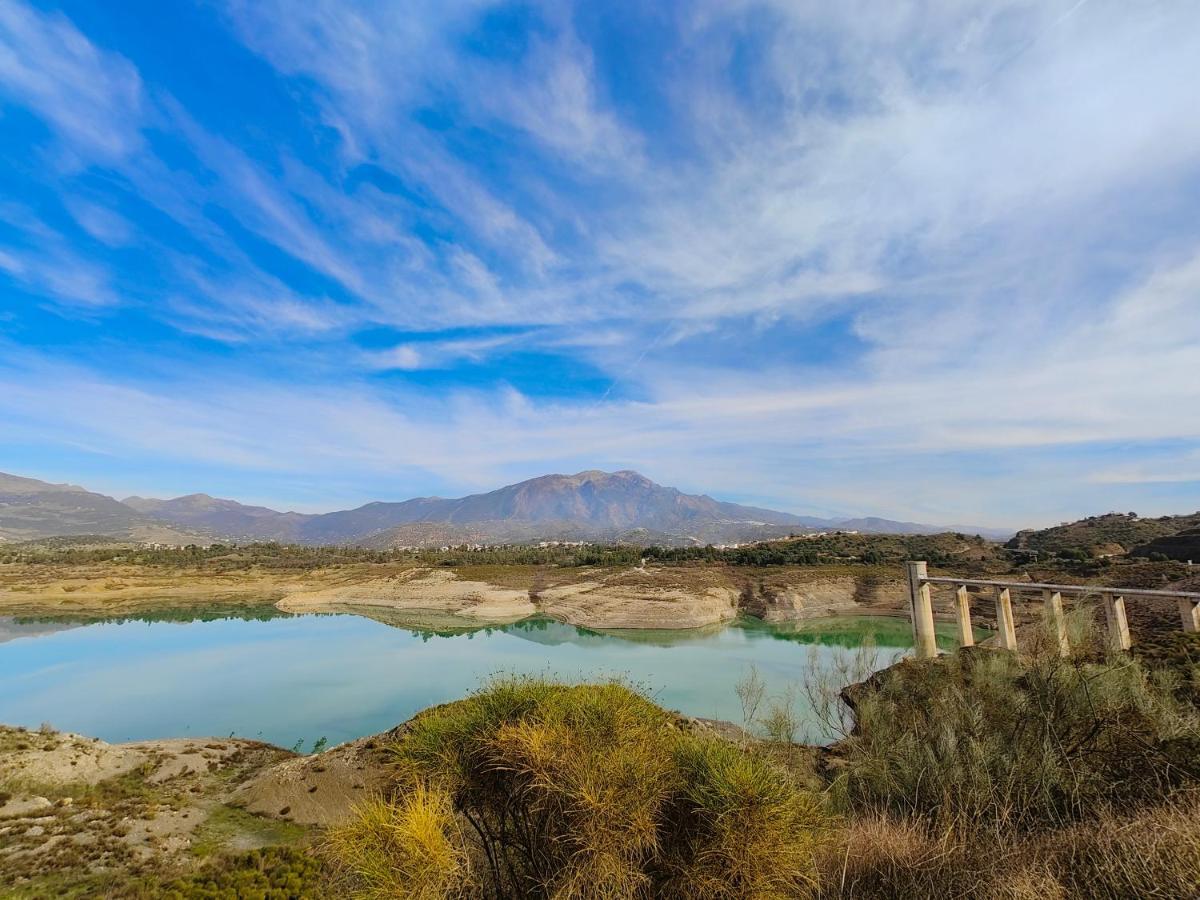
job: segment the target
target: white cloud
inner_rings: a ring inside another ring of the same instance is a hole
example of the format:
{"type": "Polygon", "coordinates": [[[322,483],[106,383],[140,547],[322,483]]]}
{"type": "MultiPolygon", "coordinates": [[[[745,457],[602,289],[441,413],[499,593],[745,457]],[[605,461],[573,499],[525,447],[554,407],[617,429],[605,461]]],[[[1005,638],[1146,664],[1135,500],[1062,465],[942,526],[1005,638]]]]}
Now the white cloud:
{"type": "Polygon", "coordinates": [[[60,14],[41,14],[19,2],[0,4],[0,89],[12,99],[36,109],[52,125],[71,150],[78,150],[108,162],[118,161],[136,150],[141,142],[137,127],[144,101],[141,81],[135,68],[121,57],[98,50],[73,24],[60,14]]]}
{"type": "Polygon", "coordinates": [[[67,306],[95,309],[117,305],[119,299],[106,268],[78,254],[62,235],[47,225],[31,211],[15,204],[7,204],[0,208],[0,222],[8,225],[19,237],[7,246],[0,246],[0,270],[26,289],[67,306]]]}
{"type": "MultiPolygon", "coordinates": [[[[1019,347],[961,370],[954,379],[924,368],[878,380],[780,384],[778,373],[748,371],[702,382],[682,378],[646,401],[611,401],[597,406],[534,400],[510,389],[453,392],[432,396],[402,385],[384,391],[353,380],[337,386],[287,386],[243,378],[215,384],[178,377],[158,388],[137,387],[46,360],[28,359],[0,372],[0,412],[13,424],[57,442],[67,421],[74,440],[111,454],[161,453],[174,458],[272,471],[319,473],[350,467],[367,477],[399,468],[426,472],[446,483],[478,488],[545,469],[625,464],[700,488],[711,477],[727,491],[766,496],[794,509],[837,508],[993,524],[1017,523],[1004,498],[987,501],[987,492],[1018,493],[1052,518],[1087,485],[1175,480],[1143,472],[1097,475],[1069,460],[1033,467],[1017,462],[1033,453],[1093,445],[1200,442],[1200,419],[1180,412],[1200,408],[1193,319],[1180,317],[1178,341],[1160,341],[1157,326],[1140,333],[1127,326],[1122,310],[1175,308],[1174,298],[1193,295],[1199,252],[1126,293],[1086,336],[1064,335],[1055,353],[1022,357],[1019,347]],[[1013,460],[1000,475],[950,467],[943,460],[979,454],[997,454],[1013,460]],[[1150,378],[1141,348],[1147,339],[1154,353],[1150,378]],[[919,472],[928,484],[898,479],[902,472],[919,472]]],[[[487,342],[451,341],[404,345],[380,356],[375,365],[417,369],[491,350],[487,342]]]]}
{"type": "Polygon", "coordinates": [[[133,242],[135,231],[134,226],[118,213],[99,204],[77,197],[64,198],[69,213],[83,229],[96,240],[113,247],[125,246],[133,242]]]}
{"type": "Polygon", "coordinates": [[[462,362],[479,363],[489,358],[495,351],[511,346],[525,336],[514,333],[483,338],[414,342],[402,344],[384,350],[365,353],[364,357],[367,367],[376,370],[400,370],[411,371],[450,368],[462,362]]]}
{"type": "MultiPolygon", "coordinates": [[[[1200,37],[1189,3],[1043,2],[699,2],[659,13],[655,25],[674,29],[651,92],[663,121],[649,121],[605,88],[598,50],[559,7],[543,9],[547,24],[515,62],[489,60],[462,47],[488,3],[351,4],[317,0],[300,5],[236,0],[225,15],[240,38],[315,102],[342,142],[324,168],[280,151],[266,162],[200,124],[173,98],[146,91],[131,63],[94,46],[65,19],[14,3],[0,9],[0,86],[47,121],[75,164],[115,168],[140,196],[182,224],[213,258],[199,261],[140,234],[96,201],[66,195],[66,206],[89,234],[113,246],[149,245],[176,280],[154,309],[178,328],[256,347],[297,338],[296,359],[371,323],[467,335],[404,343],[381,352],[344,352],[339,379],[299,391],[235,380],[210,399],[175,400],[149,388],[78,371],[79,401],[58,396],[48,382],[11,375],[10,411],[49,440],[69,421],[112,452],[161,452],[236,465],[319,473],[349,462],[373,472],[404,465],[481,486],[519,470],[603,460],[693,472],[748,491],[769,480],[783,499],[870,504],[873,491],[900,514],[925,502],[888,483],[899,463],[873,478],[867,468],[889,457],[934,474],[940,453],[1026,453],[1115,442],[1200,441],[1196,347],[1200,345],[1200,228],[1192,216],[1200,157],[1194,86],[1200,79],[1200,37]],[[641,398],[544,402],[491,388],[445,396],[373,387],[363,371],[442,369],[525,349],[570,354],[599,368],[641,398]],[[833,318],[851,322],[859,346],[849,364],[779,358],[716,359],[703,348],[833,318]],[[329,289],[302,291],[257,268],[235,234],[206,213],[212,207],[329,280],[329,289]],[[169,169],[139,137],[147,120],[181,138],[205,177],[169,169]],[[796,470],[837,471],[838,457],[853,465],[854,483],[829,484],[796,470]],[[366,164],[405,187],[393,193],[349,175],[366,164]],[[420,114],[441,103],[453,111],[453,129],[427,127],[420,114]],[[455,140],[481,134],[494,150],[481,162],[455,140]],[[92,411],[112,403],[141,411],[109,421],[92,411]],[[504,336],[471,336],[473,327],[512,326],[504,336]]],[[[5,247],[0,264],[12,279],[75,302],[117,302],[104,267],[73,253],[5,247]]],[[[951,474],[936,503],[967,520],[982,492],[951,474]]],[[[1028,470],[1077,484],[1086,474],[1029,465],[1028,470]]],[[[1148,484],[1155,472],[1136,465],[1111,470],[1148,484]]]]}

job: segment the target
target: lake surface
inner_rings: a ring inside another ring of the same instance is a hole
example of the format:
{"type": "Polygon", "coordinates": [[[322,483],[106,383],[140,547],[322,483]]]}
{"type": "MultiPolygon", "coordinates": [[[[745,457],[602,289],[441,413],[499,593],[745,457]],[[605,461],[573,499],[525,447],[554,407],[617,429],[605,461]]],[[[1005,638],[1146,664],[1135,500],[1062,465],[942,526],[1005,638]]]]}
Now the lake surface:
{"type": "MultiPolygon", "coordinates": [[[[60,729],[96,736],[111,742],[169,737],[238,735],[288,746],[325,737],[330,745],[392,728],[427,706],[463,697],[493,674],[538,673],[574,680],[617,677],[637,684],[661,705],[695,716],[742,721],[734,684],[755,665],[772,692],[803,680],[811,662],[829,669],[867,643],[875,667],[884,667],[911,649],[909,623],[902,619],[852,618],[775,627],[750,619],[699,631],[596,632],[542,618],[489,628],[444,616],[383,622],[353,614],[286,615],[264,606],[217,618],[174,612],[122,620],[0,619],[0,722],[33,728],[45,721],[60,729]]],[[[804,739],[821,738],[801,697],[804,739]]]]}

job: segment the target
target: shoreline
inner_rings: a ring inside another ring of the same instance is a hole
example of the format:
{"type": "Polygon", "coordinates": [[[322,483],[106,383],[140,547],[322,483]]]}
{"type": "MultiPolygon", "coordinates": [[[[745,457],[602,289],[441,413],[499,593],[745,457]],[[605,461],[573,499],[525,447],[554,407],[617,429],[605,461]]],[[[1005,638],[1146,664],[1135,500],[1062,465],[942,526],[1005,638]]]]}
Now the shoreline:
{"type": "Polygon", "coordinates": [[[438,614],[479,625],[512,623],[537,615],[593,630],[688,630],[718,625],[744,614],[771,623],[797,622],[840,615],[904,615],[904,584],[892,569],[849,571],[844,567],[800,567],[762,573],[715,567],[661,566],[614,569],[551,569],[522,566],[446,569],[423,566],[356,566],[295,573],[263,572],[212,573],[183,570],[165,571],[133,566],[6,568],[0,571],[0,616],[70,616],[112,618],[152,611],[202,612],[270,605],[284,613],[350,612],[370,617],[438,614]]]}

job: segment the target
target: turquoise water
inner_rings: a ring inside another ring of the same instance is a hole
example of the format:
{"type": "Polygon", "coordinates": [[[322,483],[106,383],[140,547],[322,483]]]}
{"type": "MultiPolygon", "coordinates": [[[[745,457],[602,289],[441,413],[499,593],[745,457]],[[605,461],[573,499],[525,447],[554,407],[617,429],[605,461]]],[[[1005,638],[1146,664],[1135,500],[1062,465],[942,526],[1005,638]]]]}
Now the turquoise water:
{"type": "MultiPolygon", "coordinates": [[[[184,736],[241,736],[288,746],[325,737],[331,745],[391,728],[425,707],[461,697],[497,673],[542,673],[573,680],[618,677],[638,685],[660,704],[695,716],[742,721],[734,684],[755,665],[773,693],[804,678],[811,663],[828,669],[868,640],[875,642],[871,661],[880,668],[910,649],[909,625],[904,619],[827,619],[796,628],[743,620],[721,627],[682,632],[645,631],[600,633],[540,618],[488,629],[443,616],[382,622],[351,614],[288,616],[267,607],[222,618],[198,619],[178,612],[116,621],[0,619],[0,722],[33,727],[47,721],[57,728],[118,741],[184,736]]],[[[800,699],[804,739],[820,738],[800,699]]]]}

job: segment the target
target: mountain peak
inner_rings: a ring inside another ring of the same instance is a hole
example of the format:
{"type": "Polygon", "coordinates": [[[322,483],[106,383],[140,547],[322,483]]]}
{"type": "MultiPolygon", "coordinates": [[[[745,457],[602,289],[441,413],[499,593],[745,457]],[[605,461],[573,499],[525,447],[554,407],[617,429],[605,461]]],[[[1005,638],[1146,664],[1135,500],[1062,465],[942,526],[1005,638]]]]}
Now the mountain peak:
{"type": "Polygon", "coordinates": [[[306,544],[361,544],[384,547],[415,544],[498,543],[556,539],[585,540],[627,540],[676,544],[737,542],[783,536],[794,531],[843,527],[890,532],[933,532],[934,528],[879,519],[845,520],[819,519],[721,501],[704,494],[689,494],[659,484],[631,469],[608,472],[592,468],[571,474],[547,474],[486,492],[453,499],[427,497],[398,502],[371,502],[354,509],[318,514],[282,512],[196,492],[168,500],[131,496],[122,503],[72,487],[0,474],[0,490],[19,501],[0,508],[0,538],[77,533],[130,534],[132,529],[157,524],[216,539],[267,540],[306,544]]]}
{"type": "Polygon", "coordinates": [[[226,500],[219,500],[205,493],[194,493],[174,498],[167,502],[176,504],[197,506],[208,505],[215,503],[230,504],[234,504],[238,501],[226,500]]]}

